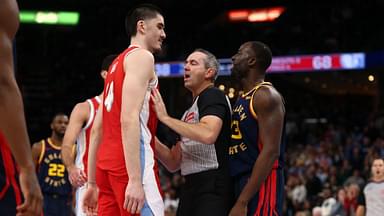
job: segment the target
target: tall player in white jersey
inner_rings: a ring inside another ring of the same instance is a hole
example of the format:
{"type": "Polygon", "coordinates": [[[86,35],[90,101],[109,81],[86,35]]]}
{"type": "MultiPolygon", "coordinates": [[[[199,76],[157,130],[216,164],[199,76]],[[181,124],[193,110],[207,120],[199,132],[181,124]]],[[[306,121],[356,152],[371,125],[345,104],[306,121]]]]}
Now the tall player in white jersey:
{"type": "MultiPolygon", "coordinates": [[[[85,184],[87,180],[86,176],[87,170],[87,166],[89,143],[91,129],[98,107],[102,100],[102,92],[101,94],[92,98],[86,100],[86,101],[76,104],[72,111],[67,129],[64,138],[62,146],[62,158],[64,163],[68,170],[70,183],[76,188],[75,202],[76,206],[75,210],[77,216],[85,215],[81,209],[82,203],[82,198],[85,191],[85,184]],[[75,155],[73,151],[75,140],[76,142],[76,158],[74,158],[75,155]]],[[[110,55],[105,57],[102,63],[100,74],[104,81],[105,80],[108,69],[116,55],[110,55]]]]}
{"type": "Polygon", "coordinates": [[[119,55],[112,64],[108,72],[105,84],[103,104],[99,108],[92,130],[88,162],[88,175],[87,190],[84,196],[83,205],[85,211],[89,214],[94,214],[97,208],[98,215],[127,215],[140,214],[144,216],[154,215],[159,216],[164,215],[164,206],[159,187],[158,174],[154,157],[154,135],[156,128],[156,116],[150,102],[150,90],[157,86],[157,77],[154,70],[154,58],[152,53],[159,51],[166,36],[164,30],[164,19],[159,9],[152,5],[142,5],[130,11],[126,19],[126,28],[131,38],[129,47],[119,55]]]}

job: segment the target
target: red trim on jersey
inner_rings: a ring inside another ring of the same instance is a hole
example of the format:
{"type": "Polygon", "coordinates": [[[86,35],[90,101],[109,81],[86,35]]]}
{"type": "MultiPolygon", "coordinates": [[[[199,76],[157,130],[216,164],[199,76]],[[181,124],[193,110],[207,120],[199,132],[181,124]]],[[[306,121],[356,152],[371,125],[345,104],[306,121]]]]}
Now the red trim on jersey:
{"type": "Polygon", "coordinates": [[[261,186],[259,192],[259,196],[257,209],[255,213],[254,212],[254,216],[258,216],[260,211],[262,207],[264,202],[265,190],[265,181],[261,186]]]}
{"type": "Polygon", "coordinates": [[[271,173],[272,188],[271,193],[271,201],[270,199],[271,207],[271,214],[269,215],[278,215],[276,211],[276,201],[277,197],[276,193],[277,187],[277,172],[274,168],[271,173]]]}
{"type": "Polygon", "coordinates": [[[17,181],[15,177],[16,173],[16,169],[12,156],[10,149],[4,136],[0,131],[0,149],[3,160],[4,169],[5,169],[6,180],[6,184],[5,186],[0,193],[0,200],[5,195],[10,185],[13,187],[17,205],[20,205],[22,200],[21,197],[20,190],[17,181]]]}
{"type": "Polygon", "coordinates": [[[268,175],[266,183],[267,186],[265,190],[265,194],[266,194],[265,198],[263,202],[264,203],[263,210],[263,216],[267,216],[268,214],[268,207],[270,206],[268,206],[270,202],[270,197],[271,199],[270,195],[271,187],[270,175],[269,177],[268,175]]]}

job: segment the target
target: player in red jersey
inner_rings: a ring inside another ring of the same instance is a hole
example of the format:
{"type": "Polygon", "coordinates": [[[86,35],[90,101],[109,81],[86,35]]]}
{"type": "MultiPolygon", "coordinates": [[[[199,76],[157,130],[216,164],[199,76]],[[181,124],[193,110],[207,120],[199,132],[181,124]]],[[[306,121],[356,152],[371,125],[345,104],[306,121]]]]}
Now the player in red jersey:
{"type": "Polygon", "coordinates": [[[154,137],[157,121],[150,99],[151,90],[157,87],[158,81],[154,69],[154,58],[152,53],[159,51],[166,36],[164,30],[164,19],[159,9],[152,5],[141,5],[130,11],[126,19],[126,29],[131,37],[130,46],[116,58],[109,69],[105,83],[103,105],[99,109],[91,133],[91,140],[88,161],[88,186],[83,203],[84,210],[90,214],[95,213],[97,207],[98,215],[130,215],[134,214],[149,215],[164,215],[164,209],[162,197],[160,193],[157,166],[154,156],[154,137]],[[97,186],[100,191],[97,199],[97,186]]]}
{"type": "MultiPolygon", "coordinates": [[[[75,211],[77,216],[85,215],[84,214],[81,207],[82,205],[82,199],[86,188],[84,184],[87,182],[86,177],[89,145],[90,135],[93,122],[102,99],[102,94],[99,95],[78,104],[73,108],[63,141],[61,154],[63,162],[67,168],[69,175],[69,179],[72,185],[76,188],[75,203],[76,204],[75,211]],[[73,149],[75,141],[76,143],[76,159],[74,158],[73,149]]],[[[112,62],[116,57],[116,55],[110,55],[105,57],[102,63],[100,74],[104,81],[105,80],[108,69],[112,62]]]]}
{"type": "Polygon", "coordinates": [[[30,144],[28,138],[25,122],[22,100],[13,72],[12,41],[18,28],[19,23],[17,2],[14,0],[0,0],[0,213],[3,215],[16,215],[16,204],[18,215],[39,215],[42,208],[42,196],[35,172],[35,168],[32,160],[30,144]],[[15,165],[12,158],[11,151],[16,161],[19,169],[19,179],[22,193],[24,197],[24,202],[22,202],[19,186],[15,177],[16,173],[15,165]]]}

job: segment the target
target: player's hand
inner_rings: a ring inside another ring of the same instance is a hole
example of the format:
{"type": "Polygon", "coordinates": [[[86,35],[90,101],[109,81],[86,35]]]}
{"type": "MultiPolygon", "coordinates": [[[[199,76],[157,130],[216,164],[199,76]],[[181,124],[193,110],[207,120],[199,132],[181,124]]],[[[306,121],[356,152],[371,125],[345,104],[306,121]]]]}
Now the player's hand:
{"type": "Polygon", "coordinates": [[[69,179],[69,180],[73,187],[80,187],[84,185],[86,183],[87,179],[86,175],[83,170],[82,170],[75,166],[71,166],[73,167],[68,167],[69,179]]]}
{"type": "Polygon", "coordinates": [[[19,178],[21,190],[24,197],[24,201],[21,205],[17,206],[17,216],[32,215],[41,215],[43,202],[43,198],[39,184],[37,178],[34,167],[33,166],[29,168],[20,168],[20,174],[19,178]]]}
{"type": "Polygon", "coordinates": [[[247,204],[239,202],[236,202],[232,209],[231,210],[229,214],[229,216],[246,216],[247,214],[247,204]]]}
{"type": "Polygon", "coordinates": [[[127,211],[132,214],[138,214],[142,211],[141,210],[144,205],[145,199],[144,190],[141,181],[136,181],[130,180],[126,188],[125,194],[125,198],[123,206],[123,208],[127,211]]]}
{"type": "Polygon", "coordinates": [[[164,103],[162,97],[160,93],[157,89],[153,89],[152,92],[151,97],[153,101],[154,105],[154,108],[156,113],[159,120],[162,121],[164,120],[164,118],[168,117],[168,114],[164,103]]]}
{"type": "Polygon", "coordinates": [[[97,204],[98,194],[97,187],[95,183],[94,183],[86,185],[88,186],[84,194],[83,200],[83,204],[82,208],[84,213],[89,216],[97,215],[97,204]]]}

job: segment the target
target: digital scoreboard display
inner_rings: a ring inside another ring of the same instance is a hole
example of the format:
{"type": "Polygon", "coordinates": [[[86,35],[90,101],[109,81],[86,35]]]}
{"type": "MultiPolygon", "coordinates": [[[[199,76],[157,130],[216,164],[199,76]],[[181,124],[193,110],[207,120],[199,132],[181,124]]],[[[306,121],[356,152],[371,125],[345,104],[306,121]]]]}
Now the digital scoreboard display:
{"type": "MultiPolygon", "coordinates": [[[[268,70],[268,73],[284,73],[307,72],[341,70],[360,70],[366,68],[366,53],[342,53],[340,54],[307,55],[276,57],[273,58],[272,63],[268,70]]],[[[156,71],[159,77],[172,77],[183,76],[184,70],[184,62],[167,62],[165,63],[158,63],[155,65],[156,71]]],[[[232,66],[231,59],[219,59],[220,65],[220,75],[229,75],[232,66]]]]}

